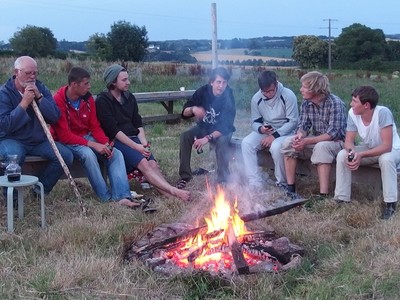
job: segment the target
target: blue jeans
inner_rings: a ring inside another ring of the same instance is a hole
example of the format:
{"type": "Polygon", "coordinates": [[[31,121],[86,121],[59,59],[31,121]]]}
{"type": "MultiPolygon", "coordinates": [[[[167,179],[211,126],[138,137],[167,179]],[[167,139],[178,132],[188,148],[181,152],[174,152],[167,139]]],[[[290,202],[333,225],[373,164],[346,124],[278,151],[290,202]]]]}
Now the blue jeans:
{"type": "MultiPolygon", "coordinates": [[[[122,154],[119,150],[114,148],[112,157],[110,159],[106,158],[89,147],[81,145],[66,145],[72,152],[75,158],[79,159],[86,171],[87,175],[92,187],[99,198],[103,201],[116,201],[130,197],[130,189],[126,171],[124,159],[122,154]],[[106,164],[108,177],[110,182],[111,191],[109,190],[101,172],[99,164],[99,160],[106,164]]],[[[86,139],[96,141],[90,136],[85,136],[86,139]]]]}
{"type": "MultiPolygon", "coordinates": [[[[9,154],[17,154],[19,158],[19,163],[23,165],[26,155],[33,155],[42,157],[50,161],[50,162],[41,173],[38,178],[44,187],[44,191],[47,195],[52,189],[62,175],[64,171],[55,153],[50,144],[47,140],[35,145],[28,145],[12,139],[5,139],[0,142],[0,155],[5,157],[9,154]]],[[[68,166],[72,165],[73,160],[73,156],[70,150],[60,143],[56,142],[56,145],[62,157],[67,165],[68,166]]]]}
{"type": "MultiPolygon", "coordinates": [[[[124,157],[126,169],[128,173],[132,172],[143,159],[146,159],[139,151],[135,150],[123,143],[117,140],[115,140],[115,142],[114,147],[121,151],[124,157]]],[[[129,137],[130,139],[136,143],[140,144],[141,143],[138,137],[134,136],[135,137],[129,137]]],[[[152,153],[148,159],[149,160],[155,160],[155,159],[152,153]]]]}

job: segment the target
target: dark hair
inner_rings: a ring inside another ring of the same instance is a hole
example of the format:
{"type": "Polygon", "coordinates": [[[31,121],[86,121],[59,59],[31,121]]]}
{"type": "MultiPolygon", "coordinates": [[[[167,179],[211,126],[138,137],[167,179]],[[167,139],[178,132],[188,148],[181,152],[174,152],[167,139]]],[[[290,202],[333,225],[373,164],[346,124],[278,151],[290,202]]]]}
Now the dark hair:
{"type": "Polygon", "coordinates": [[[375,108],[377,106],[379,99],[379,95],[375,88],[371,86],[360,86],[353,90],[353,91],[351,95],[353,97],[358,97],[361,103],[364,104],[368,102],[370,105],[371,109],[375,108]]]}
{"type": "Polygon", "coordinates": [[[214,69],[213,69],[210,75],[210,79],[209,77],[210,82],[214,82],[215,81],[217,76],[221,76],[224,79],[228,81],[229,80],[231,76],[230,75],[226,69],[222,67],[218,67],[214,69]]]}
{"type": "Polygon", "coordinates": [[[68,74],[68,84],[70,84],[73,82],[81,83],[84,78],[90,78],[90,73],[86,70],[80,67],[72,67],[68,74]]]}
{"type": "Polygon", "coordinates": [[[269,87],[273,84],[276,86],[277,82],[277,77],[275,72],[271,71],[264,71],[259,75],[258,79],[258,83],[261,90],[262,90],[269,87]]]}

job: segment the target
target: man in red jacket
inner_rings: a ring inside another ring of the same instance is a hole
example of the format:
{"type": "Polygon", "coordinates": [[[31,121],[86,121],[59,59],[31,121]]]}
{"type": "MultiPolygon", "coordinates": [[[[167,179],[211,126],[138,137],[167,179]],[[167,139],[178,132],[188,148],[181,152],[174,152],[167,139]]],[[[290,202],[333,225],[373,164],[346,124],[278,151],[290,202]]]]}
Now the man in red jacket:
{"type": "Polygon", "coordinates": [[[55,101],[61,112],[61,117],[50,129],[55,140],[59,141],[68,147],[73,153],[74,157],[81,161],[87,173],[88,178],[95,192],[102,201],[117,201],[119,204],[133,208],[141,204],[132,202],[130,198],[130,190],[123,157],[121,152],[117,149],[113,149],[109,140],[102,129],[96,115],[96,108],[93,97],[90,93],[90,75],[85,69],[78,67],[73,67],[68,74],[68,85],[60,88],[54,96],[55,101]],[[101,173],[98,159],[106,163],[108,176],[110,180],[111,189],[109,189],[101,173]]]}

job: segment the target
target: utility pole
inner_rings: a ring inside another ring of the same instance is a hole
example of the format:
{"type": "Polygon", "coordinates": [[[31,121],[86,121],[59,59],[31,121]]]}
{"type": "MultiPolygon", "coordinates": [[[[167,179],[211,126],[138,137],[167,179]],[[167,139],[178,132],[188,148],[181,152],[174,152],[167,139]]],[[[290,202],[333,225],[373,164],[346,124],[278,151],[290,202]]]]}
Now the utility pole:
{"type": "Polygon", "coordinates": [[[211,3],[211,7],[212,27],[212,67],[213,69],[217,67],[218,63],[218,59],[217,50],[218,46],[217,41],[217,20],[216,7],[216,3],[211,3]]]}
{"type": "Polygon", "coordinates": [[[329,73],[331,70],[331,38],[331,32],[332,26],[331,28],[331,23],[335,21],[339,21],[336,19],[332,19],[328,18],[330,19],[323,19],[323,21],[328,21],[329,26],[328,27],[329,32],[328,39],[328,65],[329,73]]]}

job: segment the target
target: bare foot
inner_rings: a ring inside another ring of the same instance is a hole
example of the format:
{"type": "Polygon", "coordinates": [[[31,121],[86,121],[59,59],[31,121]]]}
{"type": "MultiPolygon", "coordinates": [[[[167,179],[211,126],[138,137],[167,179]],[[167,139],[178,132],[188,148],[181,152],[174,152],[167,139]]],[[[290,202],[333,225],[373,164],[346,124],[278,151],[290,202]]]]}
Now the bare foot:
{"type": "Polygon", "coordinates": [[[184,201],[190,201],[191,194],[190,191],[179,189],[178,188],[174,188],[174,190],[173,195],[184,201]]]}
{"type": "Polygon", "coordinates": [[[140,206],[141,204],[137,202],[134,202],[129,199],[125,198],[124,198],[120,200],[119,199],[118,204],[129,207],[130,208],[136,208],[140,206]]]}

